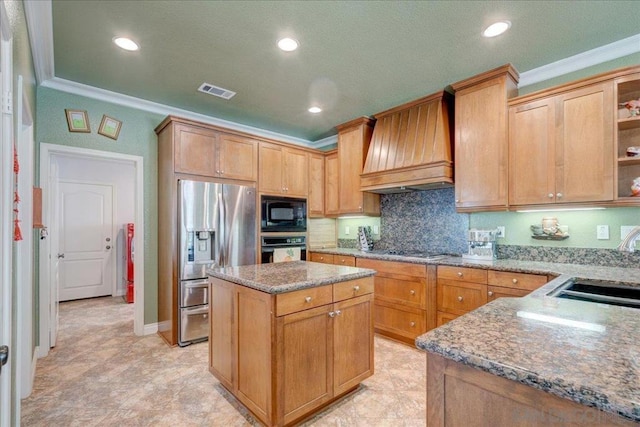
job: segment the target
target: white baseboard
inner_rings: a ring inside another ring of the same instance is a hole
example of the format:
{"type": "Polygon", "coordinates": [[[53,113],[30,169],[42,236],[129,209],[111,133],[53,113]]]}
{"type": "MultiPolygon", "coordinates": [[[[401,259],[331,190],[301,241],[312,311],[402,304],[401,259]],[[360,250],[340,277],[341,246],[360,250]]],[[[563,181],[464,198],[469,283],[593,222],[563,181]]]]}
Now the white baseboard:
{"type": "Polygon", "coordinates": [[[149,335],[154,334],[158,332],[158,323],[154,323],[150,324],[145,324],[144,327],[144,335],[149,335]]]}
{"type": "Polygon", "coordinates": [[[36,349],[37,358],[43,358],[47,356],[48,354],[48,349],[45,348],[47,347],[37,346],[36,349]]]}

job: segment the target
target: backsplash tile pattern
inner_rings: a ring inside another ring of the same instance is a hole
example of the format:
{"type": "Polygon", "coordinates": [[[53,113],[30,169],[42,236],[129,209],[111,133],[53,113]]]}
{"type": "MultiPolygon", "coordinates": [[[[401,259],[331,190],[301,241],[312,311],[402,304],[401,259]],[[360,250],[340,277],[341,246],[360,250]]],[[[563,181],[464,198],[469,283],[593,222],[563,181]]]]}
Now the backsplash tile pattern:
{"type": "Polygon", "coordinates": [[[497,249],[497,255],[499,259],[507,259],[563,263],[580,264],[602,266],[615,267],[636,268],[640,267],[640,252],[622,252],[615,249],[587,248],[554,247],[536,246],[502,245],[498,244],[497,249]]]}
{"type": "Polygon", "coordinates": [[[374,249],[392,249],[410,251],[442,252],[452,254],[460,254],[467,251],[467,231],[469,227],[469,214],[456,214],[455,207],[454,187],[435,190],[381,195],[381,236],[380,241],[375,243],[374,249]]]}

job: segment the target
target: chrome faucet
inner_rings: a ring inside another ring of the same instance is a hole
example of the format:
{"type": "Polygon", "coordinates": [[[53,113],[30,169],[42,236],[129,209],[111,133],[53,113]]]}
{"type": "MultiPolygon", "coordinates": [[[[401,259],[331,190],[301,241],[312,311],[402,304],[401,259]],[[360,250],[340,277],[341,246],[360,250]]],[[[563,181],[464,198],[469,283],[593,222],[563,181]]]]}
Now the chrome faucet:
{"type": "Polygon", "coordinates": [[[635,248],[635,243],[638,238],[640,238],[640,226],[636,226],[630,231],[618,247],[617,249],[620,251],[629,252],[634,252],[635,248]]]}

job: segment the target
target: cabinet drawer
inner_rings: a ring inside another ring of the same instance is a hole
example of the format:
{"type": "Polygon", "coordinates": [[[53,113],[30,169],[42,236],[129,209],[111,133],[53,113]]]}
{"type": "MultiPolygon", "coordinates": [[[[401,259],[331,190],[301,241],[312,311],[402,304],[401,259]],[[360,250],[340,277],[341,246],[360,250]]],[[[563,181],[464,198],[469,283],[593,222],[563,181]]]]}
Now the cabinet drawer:
{"type": "Polygon", "coordinates": [[[373,293],[374,287],[373,277],[359,279],[333,284],[333,297],[334,301],[339,301],[367,294],[373,293]]]}
{"type": "Polygon", "coordinates": [[[396,303],[403,304],[417,308],[426,309],[426,286],[424,282],[399,280],[385,277],[375,277],[375,298],[377,298],[396,303]]]}
{"type": "Polygon", "coordinates": [[[356,262],[354,256],[350,256],[334,255],[334,258],[333,263],[337,265],[339,265],[350,266],[355,267],[356,262]]]}
{"type": "Polygon", "coordinates": [[[285,293],[276,295],[276,316],[280,316],[312,308],[331,303],[333,296],[333,285],[326,285],[328,286],[323,286],[285,293]]]}
{"type": "Polygon", "coordinates": [[[332,264],[334,263],[334,256],[333,254],[329,254],[312,252],[310,261],[314,262],[332,264]]]}
{"type": "Polygon", "coordinates": [[[532,291],[537,289],[547,283],[547,275],[538,275],[522,273],[518,273],[498,271],[488,270],[488,284],[495,286],[527,290],[532,291]]]}
{"type": "Polygon", "coordinates": [[[424,311],[416,310],[416,312],[406,311],[393,307],[385,305],[381,305],[376,302],[375,309],[375,328],[384,331],[390,332],[412,339],[414,339],[426,331],[426,317],[424,311]]]}
{"type": "Polygon", "coordinates": [[[487,303],[487,287],[486,285],[440,279],[437,285],[437,307],[438,311],[443,311],[455,314],[462,314],[475,309],[487,303]]]}
{"type": "Polygon", "coordinates": [[[437,266],[437,275],[438,279],[450,279],[459,281],[472,282],[486,284],[487,282],[487,270],[471,268],[447,266],[437,266]]]}
{"type": "Polygon", "coordinates": [[[489,285],[487,294],[488,296],[488,301],[492,301],[498,298],[505,297],[521,297],[529,294],[531,291],[524,289],[518,289],[503,287],[498,287],[489,285]]]}
{"type": "Polygon", "coordinates": [[[437,327],[441,326],[459,317],[458,315],[451,314],[449,313],[437,311],[437,327]]]}
{"type": "Polygon", "coordinates": [[[391,277],[400,279],[411,280],[415,278],[426,278],[426,266],[424,265],[401,262],[374,260],[373,259],[357,258],[357,267],[365,268],[369,268],[377,271],[376,277],[391,277]]]}

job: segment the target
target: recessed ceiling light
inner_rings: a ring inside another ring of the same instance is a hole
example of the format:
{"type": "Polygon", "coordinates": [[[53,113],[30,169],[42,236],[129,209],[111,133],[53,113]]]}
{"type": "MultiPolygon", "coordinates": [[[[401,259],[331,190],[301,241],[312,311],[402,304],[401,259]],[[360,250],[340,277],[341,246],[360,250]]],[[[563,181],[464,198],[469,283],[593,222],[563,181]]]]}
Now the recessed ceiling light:
{"type": "Polygon", "coordinates": [[[124,37],[117,37],[113,39],[113,41],[117,46],[125,50],[130,51],[136,51],[139,49],[139,45],[132,40],[128,38],[124,37]]]}
{"type": "Polygon", "coordinates": [[[291,38],[281,38],[277,43],[279,48],[284,51],[288,52],[293,51],[297,49],[299,45],[298,41],[295,40],[291,38]]]}
{"type": "Polygon", "coordinates": [[[322,112],[322,110],[321,108],[316,106],[313,106],[308,109],[308,111],[311,113],[316,114],[322,112]]]}
{"type": "Polygon", "coordinates": [[[511,21],[500,21],[492,24],[483,31],[482,35],[489,38],[491,37],[495,37],[504,33],[509,29],[511,25],[511,21]]]}

